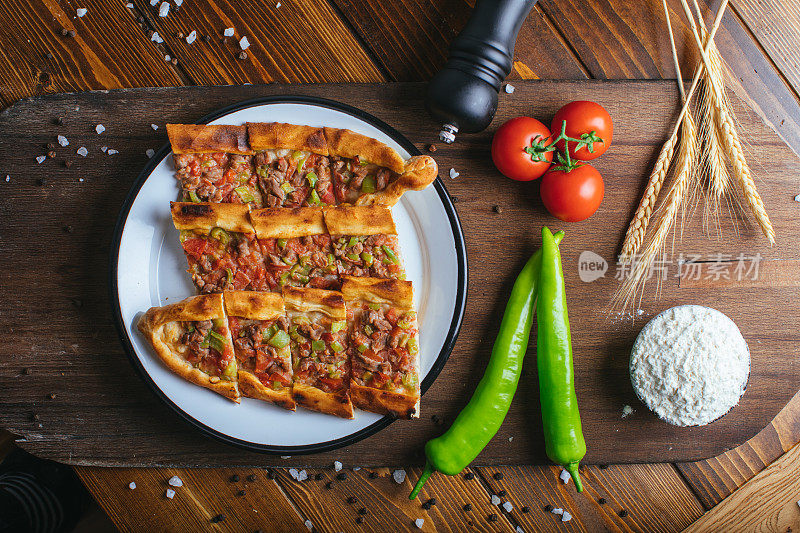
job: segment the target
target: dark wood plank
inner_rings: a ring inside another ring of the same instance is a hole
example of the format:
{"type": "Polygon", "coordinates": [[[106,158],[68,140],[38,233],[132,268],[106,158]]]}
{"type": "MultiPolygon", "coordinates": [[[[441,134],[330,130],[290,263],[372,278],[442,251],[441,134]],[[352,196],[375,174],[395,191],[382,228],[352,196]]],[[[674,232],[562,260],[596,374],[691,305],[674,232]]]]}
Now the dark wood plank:
{"type": "MultiPolygon", "coordinates": [[[[597,165],[606,178],[606,200],[600,211],[587,223],[569,226],[563,250],[576,357],[576,380],[589,447],[586,463],[692,460],[717,454],[746,440],[765,426],[793,394],[798,380],[800,340],[791,323],[775,317],[800,315],[800,301],[786,297],[783,288],[678,289],[677,279],[665,284],[663,300],[645,299],[641,316],[622,321],[600,311],[617,285],[610,275],[589,285],[579,280],[575,267],[579,253],[588,248],[605,257],[614,258],[641,186],[674,112],[675,88],[670,82],[523,82],[513,95],[503,95],[495,126],[436,152],[441,169],[457,168],[463,177],[446,181],[462,217],[471,265],[469,303],[461,336],[450,361],[423,400],[421,421],[398,421],[377,436],[337,452],[296,459],[299,464],[329,464],[338,456],[366,466],[392,464],[419,465],[423,442],[442,431],[430,421],[431,414],[452,421],[480,378],[513,275],[533,250],[540,226],[554,221],[542,211],[535,184],[522,184],[501,178],[484,155],[494,128],[505,119],[524,113],[548,119],[563,102],[589,94],[608,107],[620,126],[615,143],[597,165]],[[741,404],[719,422],[703,428],[677,429],[660,422],[636,401],[628,379],[627,362],[631,342],[646,318],[671,305],[690,302],[709,304],[729,314],[742,328],[754,355],[751,382],[741,404]],[[623,405],[632,404],[638,412],[622,419],[623,405]],[[484,244],[498,241],[502,254],[484,244]]],[[[9,307],[0,317],[0,327],[9,333],[0,350],[0,386],[9,393],[0,397],[0,424],[26,439],[20,444],[35,453],[71,463],[102,465],[165,465],[282,464],[282,459],[241,452],[201,436],[155,399],[128,364],[116,338],[105,287],[108,242],[114,217],[130,183],[146,160],[145,150],[165,142],[163,130],[150,130],[150,122],[193,120],[213,109],[254,96],[291,92],[341,98],[381,117],[422,146],[432,140],[436,127],[422,109],[419,84],[270,86],[129,90],[111,93],[54,96],[10,107],[0,117],[0,126],[13,133],[3,160],[11,181],[3,184],[0,210],[6,219],[0,280],[9,307]],[[67,134],[71,144],[40,166],[33,159],[57,133],[67,134]],[[27,214],[53,204],[60,206],[51,216],[39,218],[32,228],[27,214]],[[122,151],[109,157],[98,150],[102,143],[122,151]],[[91,149],[86,160],[73,154],[80,144],[91,149]],[[108,130],[99,138],[92,128],[102,119],[108,130]],[[76,162],[70,170],[57,166],[63,156],[76,162]],[[56,115],[65,116],[65,126],[52,125],[56,115]],[[46,187],[36,185],[39,178],[49,179],[46,187]],[[34,257],[38,268],[27,268],[34,257]]],[[[752,116],[739,113],[743,126],[758,149],[751,158],[779,239],[777,247],[768,250],[756,229],[745,228],[740,238],[712,242],[698,233],[687,235],[677,251],[761,253],[765,259],[798,259],[800,231],[796,223],[796,177],[800,164],[776,136],[752,116]]],[[[517,398],[499,435],[480,455],[476,464],[545,463],[538,417],[538,395],[534,368],[527,363],[517,398]]]]}
{"type": "Polygon", "coordinates": [[[167,17],[158,17],[157,6],[151,6],[148,0],[137,0],[137,5],[165,41],[165,46],[194,84],[209,85],[260,83],[271,81],[292,82],[370,82],[383,81],[384,77],[353,35],[326,1],[283,2],[277,7],[278,2],[207,0],[184,3],[179,10],[173,9],[167,17]],[[246,36],[250,44],[244,60],[238,57],[242,51],[238,41],[246,36]],[[235,29],[235,37],[224,38],[223,31],[231,26],[235,29]],[[193,31],[197,31],[197,40],[189,45],[185,38],[193,31]],[[210,36],[210,41],[206,43],[202,36],[210,36]]]}
{"type": "Polygon", "coordinates": [[[798,393],[764,430],[744,444],[717,457],[693,463],[681,463],[677,466],[706,509],[712,508],[800,441],[800,393],[798,393]]]}
{"type": "Polygon", "coordinates": [[[136,13],[126,9],[124,2],[107,2],[96,0],[81,2],[79,6],[89,9],[87,16],[76,18],[76,4],[67,4],[48,0],[43,2],[13,2],[5,6],[0,16],[0,105],[5,106],[21,98],[36,95],[92,89],[104,89],[181,84],[181,78],[170,64],[163,62],[163,54],[135,22],[136,13]],[[61,36],[61,29],[75,30],[75,38],[61,36]]]}
{"type": "Polygon", "coordinates": [[[800,40],[800,6],[791,2],[784,2],[773,0],[733,0],[733,4],[738,14],[780,72],[784,76],[796,93],[800,93],[800,51],[796,45],[800,40]]]}
{"type": "MultiPolygon", "coordinates": [[[[668,32],[660,0],[633,2],[626,0],[541,0],[539,4],[574,50],[591,77],[605,79],[675,78],[668,32]]],[[[757,114],[774,128],[796,153],[800,153],[800,105],[795,94],[786,84],[778,71],[737,15],[728,10],[718,31],[716,41],[724,58],[733,72],[732,87],[740,98],[746,99],[757,114]]],[[[676,43],[684,77],[690,79],[699,60],[692,34],[679,0],[669,0],[676,43]]],[[[711,21],[720,0],[700,0],[707,21],[711,21]]]]}
{"type": "MultiPolygon", "coordinates": [[[[436,2],[429,0],[404,0],[400,2],[383,2],[379,0],[333,0],[339,10],[377,58],[394,81],[422,81],[430,79],[445,62],[450,41],[463,28],[475,0],[449,0],[436,2]]],[[[565,44],[543,12],[535,7],[519,34],[515,55],[515,68],[510,79],[557,78],[586,78],[579,62],[565,44]]]]}
{"type": "Polygon", "coordinates": [[[148,468],[130,469],[114,468],[102,469],[78,467],[76,471],[80,478],[119,529],[124,532],[152,531],[185,532],[206,530],[225,531],[254,531],[258,529],[279,532],[292,532],[305,531],[304,518],[289,501],[276,481],[268,479],[264,469],[212,469],[182,470],[148,468]],[[168,480],[176,474],[183,483],[183,487],[170,487],[168,480]],[[172,499],[165,497],[166,490],[171,488],[176,492],[172,499]],[[239,481],[231,482],[232,475],[239,475],[239,481]],[[211,520],[224,514],[224,521],[211,520]],[[254,481],[247,481],[250,475],[256,476],[254,481]],[[135,483],[135,489],[128,488],[131,482],[135,483]]]}

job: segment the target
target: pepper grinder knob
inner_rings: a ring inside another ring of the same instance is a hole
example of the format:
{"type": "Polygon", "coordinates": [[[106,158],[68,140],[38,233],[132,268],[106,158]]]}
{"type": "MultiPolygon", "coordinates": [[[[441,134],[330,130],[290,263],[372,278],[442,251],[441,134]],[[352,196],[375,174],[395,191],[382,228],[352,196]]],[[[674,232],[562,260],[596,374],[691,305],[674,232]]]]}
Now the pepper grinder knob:
{"type": "Polygon", "coordinates": [[[444,66],[432,79],[427,87],[426,108],[432,116],[443,124],[439,136],[440,140],[448,144],[453,142],[457,132],[473,133],[481,131],[491,123],[497,108],[499,90],[502,82],[511,73],[513,52],[517,35],[525,19],[537,0],[477,0],[475,7],[465,27],[451,43],[448,60],[444,66]]]}

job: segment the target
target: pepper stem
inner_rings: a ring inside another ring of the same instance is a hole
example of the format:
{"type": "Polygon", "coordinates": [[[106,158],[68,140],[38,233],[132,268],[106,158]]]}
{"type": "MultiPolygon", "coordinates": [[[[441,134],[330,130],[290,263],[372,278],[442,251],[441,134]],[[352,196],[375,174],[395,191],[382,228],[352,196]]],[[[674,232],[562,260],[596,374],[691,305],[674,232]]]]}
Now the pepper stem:
{"type": "Polygon", "coordinates": [[[571,476],[575,484],[577,492],[582,492],[583,490],[582,484],[579,473],[579,462],[573,462],[566,465],[566,469],[571,476]]]}
{"type": "Polygon", "coordinates": [[[435,472],[435,469],[427,460],[424,469],[419,479],[413,489],[409,497],[410,500],[414,500],[423,487],[423,486],[430,476],[435,472]]]}

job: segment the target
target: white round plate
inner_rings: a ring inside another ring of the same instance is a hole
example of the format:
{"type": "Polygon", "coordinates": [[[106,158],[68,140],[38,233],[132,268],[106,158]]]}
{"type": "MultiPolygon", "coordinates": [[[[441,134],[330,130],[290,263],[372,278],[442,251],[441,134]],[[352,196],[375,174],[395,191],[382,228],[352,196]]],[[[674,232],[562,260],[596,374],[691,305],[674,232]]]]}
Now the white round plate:
{"type": "MultiPolygon", "coordinates": [[[[285,455],[322,452],[350,444],[371,435],[390,424],[394,419],[357,410],[353,420],[346,420],[305,410],[287,411],[262,401],[246,398],[238,405],[208,390],[189,383],[172,373],[164,366],[136,327],[139,316],[149,308],[175,302],[196,293],[186,270],[186,261],[170,217],[169,201],[178,198],[179,190],[169,146],[165,146],[153,157],[132,187],[118,219],[111,250],[110,292],[120,334],[132,362],[157,395],[189,422],[213,437],[251,450],[285,455]]],[[[467,280],[466,255],[460,222],[441,181],[438,177],[432,186],[420,192],[408,192],[392,210],[395,220],[408,279],[412,281],[419,321],[422,392],[426,391],[443,367],[458,334],[465,305],[467,280]]],[[[283,122],[350,129],[377,139],[394,148],[405,158],[420,153],[411,143],[383,122],[359,110],[336,102],[316,98],[280,96],[252,100],[223,109],[203,118],[200,123],[241,125],[250,122],[283,122]]]]}

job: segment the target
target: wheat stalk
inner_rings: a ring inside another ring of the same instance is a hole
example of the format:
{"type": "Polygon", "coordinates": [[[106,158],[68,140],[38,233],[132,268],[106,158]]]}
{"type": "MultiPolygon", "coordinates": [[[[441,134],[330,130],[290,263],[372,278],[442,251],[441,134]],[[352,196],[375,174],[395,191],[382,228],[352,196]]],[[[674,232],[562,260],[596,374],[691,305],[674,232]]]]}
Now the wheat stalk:
{"type": "MultiPolygon", "coordinates": [[[[612,307],[624,309],[641,298],[646,281],[652,276],[654,262],[662,255],[667,237],[674,226],[679,212],[685,214],[688,201],[687,193],[695,175],[695,162],[697,157],[698,145],[696,126],[692,114],[687,114],[682,122],[679,151],[676,161],[675,177],[658,212],[654,232],[647,242],[640,257],[630,262],[630,273],[612,298],[612,307]]],[[[657,279],[659,293],[664,277],[663,273],[657,279]]]]}
{"type": "Polygon", "coordinates": [[[762,200],[757,190],[739,138],[735,123],[727,101],[721,75],[721,64],[715,75],[713,63],[709,56],[708,51],[712,42],[703,43],[686,0],[680,0],[686,14],[689,19],[693,34],[708,75],[706,78],[713,94],[712,104],[716,112],[714,119],[720,134],[719,138],[721,145],[729,159],[736,179],[751,211],[771,245],[775,244],[775,233],[766,211],[762,200]]]}
{"type": "MultiPolygon", "coordinates": [[[[672,133],[662,147],[655,165],[648,180],[646,190],[628,227],[619,257],[619,262],[624,265],[632,260],[642,244],[653,209],[673,156],[678,134],[682,127],[683,118],[689,113],[690,102],[704,71],[703,64],[700,64],[696,71],[682,108],[676,120],[672,133]]],[[[713,39],[719,27],[729,0],[723,0],[717,12],[713,25],[709,32],[709,41],[705,47],[709,48],[713,43],[713,39]]],[[[678,73],[679,81],[682,76],[678,73]]]]}

